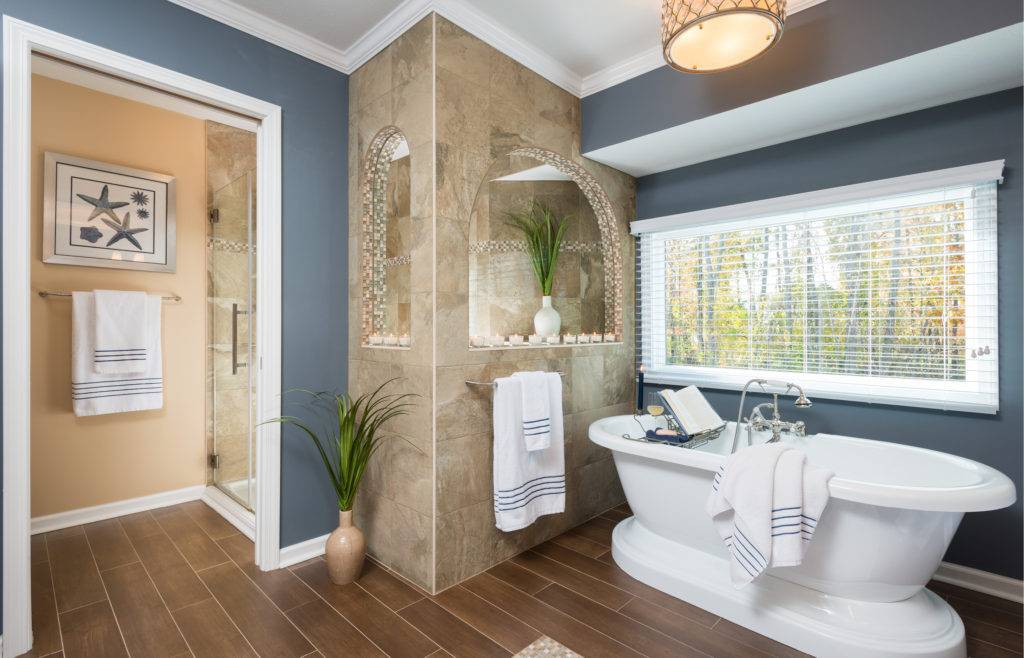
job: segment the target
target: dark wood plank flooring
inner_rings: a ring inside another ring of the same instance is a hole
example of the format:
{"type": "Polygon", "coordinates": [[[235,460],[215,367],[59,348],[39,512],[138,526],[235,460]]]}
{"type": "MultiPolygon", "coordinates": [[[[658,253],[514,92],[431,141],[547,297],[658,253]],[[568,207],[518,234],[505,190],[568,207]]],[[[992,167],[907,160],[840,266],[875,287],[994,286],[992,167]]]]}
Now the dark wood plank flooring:
{"type": "MultiPolygon", "coordinates": [[[[717,657],[802,656],[799,652],[636,581],[619,569],[610,556],[611,530],[631,512],[623,505],[433,597],[384,567],[369,561],[359,581],[343,588],[330,583],[323,560],[318,558],[275,572],[261,572],[253,564],[253,544],[202,503],[194,502],[34,536],[32,542],[33,611],[35,646],[29,657],[189,656],[382,657],[402,658],[511,656],[545,635],[586,657],[687,656],[717,657]]],[[[1022,605],[942,583],[929,585],[959,612],[967,630],[971,658],[1022,656],[1022,605]]]]}

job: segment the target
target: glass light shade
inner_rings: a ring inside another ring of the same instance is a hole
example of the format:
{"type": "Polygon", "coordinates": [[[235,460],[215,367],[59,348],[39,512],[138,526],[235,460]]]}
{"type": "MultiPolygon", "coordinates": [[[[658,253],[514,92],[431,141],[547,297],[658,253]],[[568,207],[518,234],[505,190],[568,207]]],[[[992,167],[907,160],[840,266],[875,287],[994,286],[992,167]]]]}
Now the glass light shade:
{"type": "Polygon", "coordinates": [[[778,42],[783,30],[785,7],[785,0],[664,0],[662,18],[663,24],[662,35],[665,60],[673,67],[684,72],[705,73],[728,70],[758,57],[778,42]]]}

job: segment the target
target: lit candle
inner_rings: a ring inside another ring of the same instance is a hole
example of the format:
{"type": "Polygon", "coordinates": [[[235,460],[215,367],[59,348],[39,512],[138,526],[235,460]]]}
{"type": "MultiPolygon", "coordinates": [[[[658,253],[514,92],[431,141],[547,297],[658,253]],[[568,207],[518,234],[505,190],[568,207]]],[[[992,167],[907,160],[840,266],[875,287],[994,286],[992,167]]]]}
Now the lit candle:
{"type": "Polygon", "coordinates": [[[560,336],[558,335],[554,335],[546,338],[546,342],[549,344],[559,344],[560,342],[560,336]]]}
{"type": "Polygon", "coordinates": [[[615,342],[616,340],[616,334],[612,333],[605,333],[604,336],[604,342],[615,342]]]}
{"type": "Polygon", "coordinates": [[[541,336],[536,334],[533,334],[529,336],[528,340],[531,345],[538,345],[542,344],[543,340],[541,336]]]}
{"type": "Polygon", "coordinates": [[[524,342],[524,336],[516,334],[509,335],[509,341],[511,345],[516,346],[521,346],[524,342]]]}
{"type": "Polygon", "coordinates": [[[566,333],[563,338],[563,342],[566,344],[573,344],[577,343],[577,336],[573,334],[566,333]]]}
{"type": "Polygon", "coordinates": [[[644,380],[645,366],[641,364],[638,370],[637,383],[637,398],[636,409],[642,411],[644,408],[643,402],[644,394],[644,380]]]}
{"type": "Polygon", "coordinates": [[[490,345],[496,347],[503,346],[505,341],[505,337],[501,335],[493,335],[490,339],[490,345]]]}
{"type": "Polygon", "coordinates": [[[411,345],[411,338],[408,334],[404,334],[399,337],[398,341],[400,346],[407,347],[411,345]]]}

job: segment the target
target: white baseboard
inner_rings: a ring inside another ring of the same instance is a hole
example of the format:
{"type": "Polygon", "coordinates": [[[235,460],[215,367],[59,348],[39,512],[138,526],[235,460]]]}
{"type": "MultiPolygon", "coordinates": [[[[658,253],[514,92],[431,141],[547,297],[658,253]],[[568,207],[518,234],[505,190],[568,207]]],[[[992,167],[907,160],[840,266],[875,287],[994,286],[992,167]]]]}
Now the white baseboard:
{"type": "Polygon", "coordinates": [[[329,535],[325,534],[305,541],[281,548],[280,555],[279,568],[284,568],[324,554],[326,541],[329,535]]]}
{"type": "Polygon", "coordinates": [[[31,518],[31,535],[103,520],[116,517],[200,499],[206,486],[199,485],[90,507],[31,518]]]}
{"type": "Polygon", "coordinates": [[[235,500],[215,486],[206,486],[200,499],[208,505],[251,540],[255,541],[255,531],[256,519],[254,513],[246,509],[235,500]]]}
{"type": "Polygon", "coordinates": [[[946,562],[942,562],[933,577],[935,580],[1020,603],[1024,601],[1024,581],[968,567],[946,562]]]}

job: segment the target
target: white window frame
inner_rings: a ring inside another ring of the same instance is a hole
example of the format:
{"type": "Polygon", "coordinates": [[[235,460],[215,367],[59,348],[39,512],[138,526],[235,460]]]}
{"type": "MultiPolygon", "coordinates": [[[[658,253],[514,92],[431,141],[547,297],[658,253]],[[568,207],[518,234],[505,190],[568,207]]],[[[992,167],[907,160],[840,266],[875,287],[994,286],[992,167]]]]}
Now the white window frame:
{"type": "MultiPolygon", "coordinates": [[[[755,378],[799,382],[811,396],[827,399],[993,414],[998,412],[998,339],[991,354],[997,388],[995,396],[981,389],[970,376],[963,382],[958,381],[811,373],[749,369],[665,365],[665,317],[645,317],[643,299],[655,299],[664,296],[663,260],[653,262],[641,255],[639,264],[640,300],[638,305],[646,382],[673,385],[696,385],[714,389],[741,390],[746,382],[755,378]]],[[[989,182],[1002,183],[1003,160],[989,162],[710,209],[631,222],[631,231],[635,236],[656,232],[670,238],[706,232],[710,226],[722,231],[751,228],[768,221],[778,225],[780,216],[792,213],[826,216],[828,207],[959,186],[967,187],[989,182]]],[[[979,262],[976,245],[970,240],[965,255],[968,284],[990,281],[995,285],[997,267],[994,259],[979,262]]],[[[977,321],[978,309],[972,295],[966,303],[967,349],[980,347],[975,333],[969,329],[977,321]]],[[[978,366],[974,360],[967,359],[968,376],[978,366]]]]}

